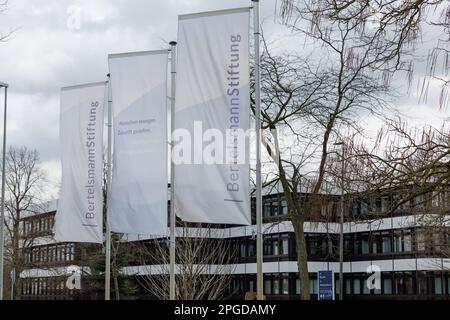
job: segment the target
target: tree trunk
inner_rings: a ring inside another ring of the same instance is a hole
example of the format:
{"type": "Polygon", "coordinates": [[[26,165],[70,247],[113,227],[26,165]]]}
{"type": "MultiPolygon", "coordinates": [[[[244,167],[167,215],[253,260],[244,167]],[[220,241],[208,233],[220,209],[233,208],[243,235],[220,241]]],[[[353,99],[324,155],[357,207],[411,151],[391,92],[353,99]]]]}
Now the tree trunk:
{"type": "Polygon", "coordinates": [[[304,219],[302,215],[302,210],[300,206],[300,200],[297,193],[296,186],[298,184],[294,184],[294,190],[290,190],[290,186],[287,180],[286,174],[280,162],[279,170],[280,178],[283,187],[285,198],[286,198],[289,215],[294,229],[296,245],[297,263],[300,281],[300,295],[302,300],[310,300],[309,285],[309,277],[307,259],[308,259],[304,231],[304,219]]]}
{"type": "Polygon", "coordinates": [[[304,219],[298,216],[292,217],[292,222],[295,234],[296,247],[297,259],[297,263],[300,281],[300,295],[302,300],[310,300],[310,296],[308,264],[308,260],[304,230],[304,219]]]}

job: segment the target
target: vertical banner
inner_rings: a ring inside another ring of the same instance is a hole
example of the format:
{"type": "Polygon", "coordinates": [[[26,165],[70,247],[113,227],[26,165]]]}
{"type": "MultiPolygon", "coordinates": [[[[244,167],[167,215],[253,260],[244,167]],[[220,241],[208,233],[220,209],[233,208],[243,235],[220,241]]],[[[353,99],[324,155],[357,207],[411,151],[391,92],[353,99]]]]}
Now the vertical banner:
{"type": "Polygon", "coordinates": [[[134,234],[167,235],[168,231],[167,213],[168,203],[167,114],[167,78],[168,50],[162,50],[109,55],[109,64],[112,95],[114,135],[113,169],[111,190],[108,205],[108,216],[112,232],[134,234]]]}
{"type": "Polygon", "coordinates": [[[103,243],[103,222],[102,167],[104,111],[106,88],[106,83],[102,82],[77,86],[62,88],[61,95],[60,134],[60,146],[62,169],[62,187],[55,220],[55,237],[56,241],[103,243]]]}
{"type": "Polygon", "coordinates": [[[247,225],[251,223],[249,180],[249,154],[248,139],[242,139],[250,126],[249,57],[249,40],[250,8],[245,8],[186,15],[179,17],[175,120],[173,136],[174,145],[172,160],[175,164],[175,210],[177,215],[185,221],[194,222],[236,224],[247,225]]]}

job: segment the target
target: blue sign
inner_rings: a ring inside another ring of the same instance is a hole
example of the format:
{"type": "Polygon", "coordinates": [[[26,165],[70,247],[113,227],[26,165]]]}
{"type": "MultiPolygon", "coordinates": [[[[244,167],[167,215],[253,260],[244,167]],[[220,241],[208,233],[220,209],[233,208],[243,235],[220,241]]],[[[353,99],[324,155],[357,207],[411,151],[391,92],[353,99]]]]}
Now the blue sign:
{"type": "Polygon", "coordinates": [[[334,300],[334,298],[333,271],[318,271],[318,299],[321,300],[334,300]]]}

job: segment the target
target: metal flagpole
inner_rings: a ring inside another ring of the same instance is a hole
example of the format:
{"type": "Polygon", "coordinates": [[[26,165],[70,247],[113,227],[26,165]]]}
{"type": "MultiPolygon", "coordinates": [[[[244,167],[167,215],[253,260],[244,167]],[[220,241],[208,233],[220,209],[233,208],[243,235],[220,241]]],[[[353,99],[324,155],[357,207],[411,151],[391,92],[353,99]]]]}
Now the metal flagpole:
{"type": "MultiPolygon", "coordinates": [[[[107,134],[107,166],[106,189],[106,209],[108,204],[108,198],[109,190],[111,183],[112,161],[112,100],[111,85],[110,74],[108,74],[108,121],[107,125],[108,129],[107,134]]],[[[111,267],[111,235],[108,214],[107,216],[107,212],[105,216],[106,229],[105,236],[106,239],[105,248],[105,300],[110,300],[110,289],[111,267]]]]}
{"type": "MultiPolygon", "coordinates": [[[[171,141],[170,139],[171,147],[171,158],[170,186],[170,252],[170,289],[169,296],[170,300],[176,300],[176,290],[175,267],[175,258],[176,235],[175,231],[176,223],[176,218],[174,200],[174,164],[172,160],[173,142],[171,133],[171,141]]],[[[170,41],[171,61],[171,124],[170,129],[172,134],[174,127],[175,103],[175,89],[176,67],[176,49],[177,41],[170,41]]]]}
{"type": "Polygon", "coordinates": [[[4,260],[4,227],[5,215],[4,211],[5,197],[5,178],[6,142],[6,135],[7,113],[7,96],[8,84],[0,82],[0,87],[3,87],[5,91],[4,96],[4,107],[3,140],[2,165],[2,178],[1,201],[1,205],[0,212],[1,216],[0,225],[0,300],[3,300],[3,288],[4,260]]]}
{"type": "Polygon", "coordinates": [[[257,300],[263,300],[263,245],[262,222],[262,197],[261,166],[261,131],[260,133],[261,125],[261,105],[260,70],[260,36],[259,13],[259,0],[252,0],[253,4],[254,24],[254,40],[255,78],[255,108],[256,158],[256,212],[257,234],[257,244],[256,248],[257,256],[257,300]]]}
{"type": "Polygon", "coordinates": [[[339,300],[343,300],[343,254],[344,240],[343,235],[344,213],[344,175],[345,171],[344,162],[345,150],[345,146],[344,142],[338,142],[333,144],[341,146],[341,162],[342,160],[341,167],[341,186],[340,209],[340,229],[339,252],[339,300]]]}
{"type": "Polygon", "coordinates": [[[346,143],[342,142],[342,164],[341,171],[342,169],[341,175],[342,173],[341,182],[341,188],[340,211],[340,233],[339,256],[339,300],[343,300],[343,285],[344,287],[343,270],[344,238],[343,234],[344,216],[344,181],[345,165],[344,161],[345,153],[345,144],[346,143]]]}

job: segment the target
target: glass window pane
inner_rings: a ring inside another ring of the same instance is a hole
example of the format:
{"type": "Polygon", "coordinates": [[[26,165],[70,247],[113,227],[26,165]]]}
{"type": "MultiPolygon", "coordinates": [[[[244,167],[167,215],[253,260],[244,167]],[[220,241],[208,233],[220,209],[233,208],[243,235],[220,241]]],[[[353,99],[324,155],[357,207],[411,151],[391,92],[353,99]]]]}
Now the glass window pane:
{"type": "Polygon", "coordinates": [[[270,279],[265,279],[264,288],[265,294],[270,294],[272,293],[271,288],[271,283],[270,279]]]}
{"type": "Polygon", "coordinates": [[[277,216],[278,214],[278,202],[273,202],[272,205],[272,210],[271,215],[273,216],[277,216]]]}
{"type": "Polygon", "coordinates": [[[361,294],[361,289],[360,287],[361,283],[359,278],[355,278],[353,281],[353,293],[356,294],[361,294]]]}
{"type": "Polygon", "coordinates": [[[386,294],[392,294],[392,279],[390,278],[385,278],[383,281],[383,293],[386,294]]]}
{"type": "Polygon", "coordinates": [[[397,252],[402,252],[401,240],[401,236],[397,235],[394,238],[394,251],[397,252]]]}
{"type": "Polygon", "coordinates": [[[279,280],[278,279],[274,279],[273,282],[273,294],[280,294],[279,280]]]}
{"type": "Polygon", "coordinates": [[[276,239],[273,243],[274,251],[273,249],[274,254],[273,252],[274,255],[279,255],[279,241],[277,240],[276,239]]]}
{"type": "Polygon", "coordinates": [[[426,247],[425,246],[425,235],[423,231],[424,230],[418,230],[416,236],[417,246],[417,250],[420,251],[425,251],[426,247]]]}
{"type": "Polygon", "coordinates": [[[316,279],[310,279],[310,294],[316,294],[317,292],[317,283],[316,279]]]}
{"type": "Polygon", "coordinates": [[[288,239],[283,239],[282,242],[282,254],[287,255],[289,252],[289,244],[288,239]]]}
{"type": "Polygon", "coordinates": [[[346,279],[345,292],[347,294],[351,294],[351,281],[350,279],[346,279]]]}
{"type": "Polygon", "coordinates": [[[434,293],[437,294],[443,294],[442,278],[439,276],[434,278],[434,293]]]}
{"type": "Polygon", "coordinates": [[[283,278],[282,283],[282,294],[289,294],[289,279],[287,278],[283,278]]]}
{"type": "Polygon", "coordinates": [[[404,243],[404,251],[407,252],[411,251],[412,246],[411,245],[411,235],[404,235],[403,241],[404,243]]]}
{"type": "Polygon", "coordinates": [[[370,294],[370,291],[368,287],[367,279],[364,279],[363,284],[363,294],[370,294]]]}
{"type": "Polygon", "coordinates": [[[387,253],[391,252],[391,239],[390,235],[383,235],[382,242],[383,242],[382,247],[383,253],[387,253]]]}
{"type": "Polygon", "coordinates": [[[281,203],[282,209],[282,213],[283,215],[287,215],[288,213],[287,201],[282,201],[281,203]]]}
{"type": "Polygon", "coordinates": [[[362,254],[368,254],[369,252],[369,243],[368,239],[364,238],[363,240],[362,238],[362,254]]]}

